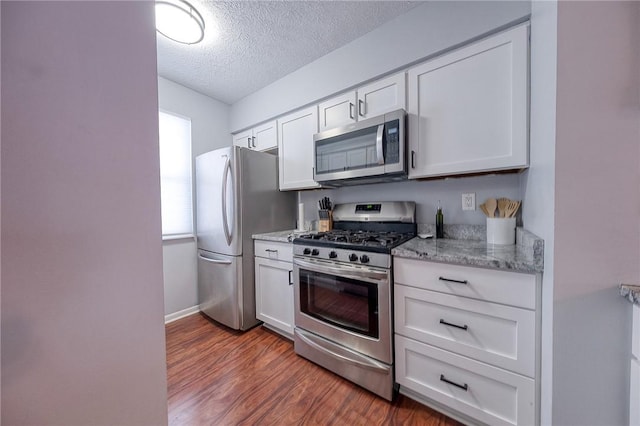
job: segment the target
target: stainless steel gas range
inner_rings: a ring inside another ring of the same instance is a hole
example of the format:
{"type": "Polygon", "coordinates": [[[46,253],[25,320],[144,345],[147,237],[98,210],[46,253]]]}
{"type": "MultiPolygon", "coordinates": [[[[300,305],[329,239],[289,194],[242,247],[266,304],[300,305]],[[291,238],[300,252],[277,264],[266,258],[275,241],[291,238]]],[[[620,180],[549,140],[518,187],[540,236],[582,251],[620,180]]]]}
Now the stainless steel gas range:
{"type": "Polygon", "coordinates": [[[392,248],[416,236],[415,202],[343,203],[336,206],[333,213],[334,229],[328,232],[302,235],[294,239],[294,274],[295,316],[294,345],[296,353],[350,380],[388,400],[392,400],[394,396],[393,350],[392,248]]]}

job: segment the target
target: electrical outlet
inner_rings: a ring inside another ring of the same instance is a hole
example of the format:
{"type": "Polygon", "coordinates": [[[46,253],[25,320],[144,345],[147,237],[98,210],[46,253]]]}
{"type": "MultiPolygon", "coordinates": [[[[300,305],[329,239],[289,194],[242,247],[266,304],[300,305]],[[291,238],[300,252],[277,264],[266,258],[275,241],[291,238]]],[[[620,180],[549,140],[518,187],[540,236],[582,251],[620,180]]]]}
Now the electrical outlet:
{"type": "Polygon", "coordinates": [[[462,196],[462,210],[465,211],[475,211],[476,207],[475,200],[475,193],[463,193],[462,196]]]}

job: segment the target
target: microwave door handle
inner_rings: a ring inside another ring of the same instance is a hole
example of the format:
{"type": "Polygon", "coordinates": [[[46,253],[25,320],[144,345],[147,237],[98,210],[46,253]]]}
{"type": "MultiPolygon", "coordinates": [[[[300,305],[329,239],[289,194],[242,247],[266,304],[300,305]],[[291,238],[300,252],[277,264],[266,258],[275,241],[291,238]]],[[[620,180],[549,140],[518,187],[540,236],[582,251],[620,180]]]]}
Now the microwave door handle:
{"type": "Polygon", "coordinates": [[[384,128],[384,124],[380,124],[378,127],[376,137],[376,142],[377,164],[380,165],[384,165],[385,162],[383,152],[383,140],[384,128]]]}

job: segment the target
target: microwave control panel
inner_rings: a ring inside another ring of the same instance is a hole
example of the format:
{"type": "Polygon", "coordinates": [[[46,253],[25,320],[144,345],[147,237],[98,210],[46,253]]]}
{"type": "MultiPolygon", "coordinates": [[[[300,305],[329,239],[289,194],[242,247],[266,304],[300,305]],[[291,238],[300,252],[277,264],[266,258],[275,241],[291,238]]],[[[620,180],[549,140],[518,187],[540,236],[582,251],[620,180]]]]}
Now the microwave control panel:
{"type": "Polygon", "coordinates": [[[399,163],[399,136],[400,131],[399,126],[399,120],[393,120],[395,121],[388,122],[385,126],[385,132],[386,140],[384,146],[385,150],[384,151],[385,164],[392,164],[399,163]]]}

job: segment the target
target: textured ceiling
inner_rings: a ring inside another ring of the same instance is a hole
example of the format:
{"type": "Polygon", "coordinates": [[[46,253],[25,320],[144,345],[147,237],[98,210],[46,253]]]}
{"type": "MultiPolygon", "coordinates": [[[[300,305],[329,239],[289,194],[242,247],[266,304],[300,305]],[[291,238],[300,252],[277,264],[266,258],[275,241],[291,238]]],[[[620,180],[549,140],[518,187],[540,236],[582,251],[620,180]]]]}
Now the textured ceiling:
{"type": "Polygon", "coordinates": [[[161,76],[226,103],[231,104],[324,55],[352,41],[419,4],[421,2],[395,1],[225,1],[187,0],[199,10],[205,21],[205,37],[201,43],[194,45],[184,45],[176,43],[158,34],[158,71],[161,76]]]}

